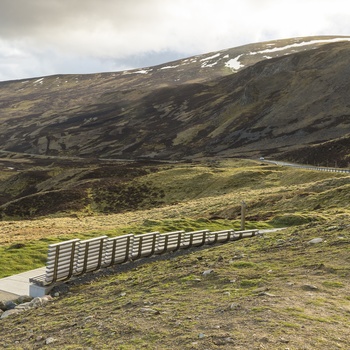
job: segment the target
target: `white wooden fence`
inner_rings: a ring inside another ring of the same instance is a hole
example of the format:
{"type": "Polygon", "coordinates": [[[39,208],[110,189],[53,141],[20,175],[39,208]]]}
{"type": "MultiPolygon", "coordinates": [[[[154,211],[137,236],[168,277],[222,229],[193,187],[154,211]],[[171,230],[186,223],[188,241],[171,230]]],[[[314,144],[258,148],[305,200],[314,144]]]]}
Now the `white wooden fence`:
{"type": "Polygon", "coordinates": [[[45,294],[55,285],[59,282],[66,281],[74,277],[90,272],[115,265],[133,261],[140,259],[188,248],[217,244],[254,236],[258,233],[258,229],[239,231],[234,231],[233,229],[218,231],[201,230],[188,232],[182,231],[177,231],[161,234],[157,231],[139,235],[129,234],[111,238],[104,236],[86,240],[75,239],[50,245],[49,244],[46,268],[45,274],[31,278],[30,281],[30,296],[41,296],[45,294]]]}

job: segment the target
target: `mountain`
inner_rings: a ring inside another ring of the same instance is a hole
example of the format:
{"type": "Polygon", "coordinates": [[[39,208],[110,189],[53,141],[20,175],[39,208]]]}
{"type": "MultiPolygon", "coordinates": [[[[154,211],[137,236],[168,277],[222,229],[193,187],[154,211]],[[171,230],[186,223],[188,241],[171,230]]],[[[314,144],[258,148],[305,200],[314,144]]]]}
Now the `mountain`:
{"type": "Polygon", "coordinates": [[[250,157],[265,156],[312,163],[316,157],[325,163],[347,166],[349,161],[350,119],[350,104],[348,99],[350,88],[350,37],[327,37],[296,38],[257,43],[192,57],[152,67],[128,71],[85,75],[60,75],[5,82],[0,83],[0,148],[5,151],[57,156],[67,156],[132,159],[145,158],[174,160],[216,156],[225,157],[250,157]],[[327,159],[318,156],[327,147],[335,150],[327,153],[327,159]],[[334,147],[328,147],[329,141],[334,147]]]}

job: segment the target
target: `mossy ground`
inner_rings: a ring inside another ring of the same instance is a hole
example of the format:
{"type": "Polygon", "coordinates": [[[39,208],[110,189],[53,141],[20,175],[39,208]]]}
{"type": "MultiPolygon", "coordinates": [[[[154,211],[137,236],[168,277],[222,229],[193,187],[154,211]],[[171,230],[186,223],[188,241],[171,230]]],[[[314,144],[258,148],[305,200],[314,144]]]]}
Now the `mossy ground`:
{"type": "Polygon", "coordinates": [[[313,223],[269,233],[265,235],[199,250],[190,251],[183,256],[169,255],[163,260],[149,259],[143,265],[123,265],[107,276],[96,276],[84,284],[72,286],[68,294],[56,299],[45,307],[2,320],[0,326],[3,331],[2,344],[11,349],[40,349],[48,337],[53,337],[56,341],[49,345],[52,349],[170,349],[346,349],[350,346],[348,320],[350,309],[348,251],[350,241],[348,217],[324,224],[313,223]],[[324,242],[313,245],[307,242],[317,236],[322,236],[324,242]],[[203,275],[206,270],[212,270],[211,274],[203,275]],[[17,332],[6,332],[14,328],[17,332]]]}

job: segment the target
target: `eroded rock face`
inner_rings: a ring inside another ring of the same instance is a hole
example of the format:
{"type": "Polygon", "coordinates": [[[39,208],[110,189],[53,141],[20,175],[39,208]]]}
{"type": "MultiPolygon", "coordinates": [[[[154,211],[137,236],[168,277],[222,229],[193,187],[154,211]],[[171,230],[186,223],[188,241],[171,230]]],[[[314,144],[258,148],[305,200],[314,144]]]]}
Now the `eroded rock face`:
{"type": "Polygon", "coordinates": [[[146,69],[123,72],[86,75],[53,76],[36,79],[0,83],[0,142],[4,150],[49,155],[118,158],[130,158],[141,157],[165,159],[191,158],[201,156],[250,156],[261,153],[275,155],[291,152],[303,146],[340,138],[350,132],[348,117],[349,66],[350,42],[330,37],[311,37],[254,44],[194,57],[146,69]]]}

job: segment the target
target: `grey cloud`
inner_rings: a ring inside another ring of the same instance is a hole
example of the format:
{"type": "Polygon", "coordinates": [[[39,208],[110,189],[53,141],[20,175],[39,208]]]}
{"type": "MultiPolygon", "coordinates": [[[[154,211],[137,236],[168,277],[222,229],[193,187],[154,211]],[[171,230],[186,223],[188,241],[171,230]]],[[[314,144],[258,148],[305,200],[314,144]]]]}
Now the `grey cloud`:
{"type": "Polygon", "coordinates": [[[161,63],[189,56],[260,41],[287,37],[326,34],[350,34],[348,22],[350,10],[346,0],[304,0],[301,4],[287,0],[85,0],[0,0],[0,80],[12,77],[17,78],[59,73],[91,72],[143,67],[161,63]]]}
{"type": "Polygon", "coordinates": [[[77,30],[94,30],[94,24],[104,22],[111,22],[115,28],[120,28],[130,24],[136,24],[145,14],[149,15],[150,8],[156,17],[157,9],[162,2],[158,0],[104,0],[100,1],[92,0],[71,0],[67,1],[63,0],[1,0],[0,5],[0,36],[5,37],[9,36],[14,37],[32,35],[39,35],[46,30],[63,30],[67,32],[77,30]]]}

